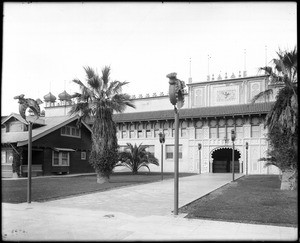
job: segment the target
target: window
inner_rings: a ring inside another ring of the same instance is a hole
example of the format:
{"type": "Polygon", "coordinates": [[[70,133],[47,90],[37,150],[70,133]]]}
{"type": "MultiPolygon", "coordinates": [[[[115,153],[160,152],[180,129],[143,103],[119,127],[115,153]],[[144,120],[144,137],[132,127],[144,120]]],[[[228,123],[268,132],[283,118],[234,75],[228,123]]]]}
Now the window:
{"type": "Polygon", "coordinates": [[[172,129],[172,137],[175,137],[175,129],[172,129]]]}
{"type": "Polygon", "coordinates": [[[153,145],[149,145],[146,149],[147,152],[150,152],[154,157],[155,151],[155,146],[153,145]]]}
{"type": "Polygon", "coordinates": [[[187,136],[187,129],[186,128],[182,128],[181,131],[181,136],[182,138],[186,138],[187,136]]]}
{"type": "Polygon", "coordinates": [[[252,125],[251,128],[251,137],[255,138],[259,138],[260,136],[260,126],[256,125],[252,125]]]}
{"type": "Polygon", "coordinates": [[[165,135],[165,137],[168,137],[169,135],[169,130],[168,129],[164,129],[163,132],[165,135]]]}
{"type": "Polygon", "coordinates": [[[231,130],[235,128],[233,127],[227,127],[227,138],[230,142],[231,140],[231,130]]]}
{"type": "Polygon", "coordinates": [[[13,162],[13,151],[11,150],[2,150],[1,153],[1,163],[4,164],[12,164],[13,162]]]}
{"type": "Polygon", "coordinates": [[[201,128],[196,128],[195,131],[196,139],[203,139],[203,133],[201,128]]]}
{"type": "Polygon", "coordinates": [[[122,131],[122,138],[127,138],[127,131],[122,131]]]}
{"type": "Polygon", "coordinates": [[[210,130],[210,138],[217,138],[217,128],[215,128],[211,127],[210,130]]]}
{"type": "Polygon", "coordinates": [[[81,160],[86,160],[86,152],[81,152],[81,160]]]}
{"type": "Polygon", "coordinates": [[[134,138],[135,136],[134,131],[132,129],[130,132],[130,138],[134,138]]]}
{"type": "Polygon", "coordinates": [[[243,134],[244,136],[243,131],[243,127],[241,126],[236,126],[236,137],[239,138],[243,138],[243,134]]]}
{"type": "Polygon", "coordinates": [[[63,152],[63,151],[61,152],[53,151],[52,162],[52,166],[69,166],[69,152],[63,152]]]}
{"type": "Polygon", "coordinates": [[[65,126],[61,128],[61,135],[63,136],[67,136],[80,138],[81,136],[81,130],[79,128],[70,126],[65,126]]]}
{"type": "Polygon", "coordinates": [[[148,138],[152,137],[151,130],[146,130],[146,137],[148,138]]]}
{"type": "Polygon", "coordinates": [[[144,138],[144,135],[142,130],[138,130],[138,138],[144,138]]]}
{"type": "Polygon", "coordinates": [[[155,131],[154,129],[154,135],[155,137],[159,137],[160,130],[156,129],[155,131]]]}
{"type": "Polygon", "coordinates": [[[224,127],[219,127],[218,130],[218,135],[219,139],[224,139],[226,135],[226,128],[224,127]]]}
{"type": "MultiPolygon", "coordinates": [[[[166,159],[173,159],[174,157],[174,149],[175,149],[174,145],[166,145],[166,159]]],[[[179,159],[182,159],[182,145],[179,145],[179,159]]]]}
{"type": "Polygon", "coordinates": [[[119,145],[118,151],[121,152],[129,151],[129,149],[127,145],[121,145],[120,147],[119,145]]]}

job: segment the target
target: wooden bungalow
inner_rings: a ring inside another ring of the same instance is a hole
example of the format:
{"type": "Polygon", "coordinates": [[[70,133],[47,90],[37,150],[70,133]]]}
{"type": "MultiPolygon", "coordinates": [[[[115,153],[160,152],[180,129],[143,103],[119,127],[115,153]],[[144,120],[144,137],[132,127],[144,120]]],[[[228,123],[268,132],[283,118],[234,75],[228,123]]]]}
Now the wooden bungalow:
{"type": "MultiPolygon", "coordinates": [[[[32,175],[50,175],[56,173],[64,174],[75,173],[82,173],[95,172],[88,162],[88,159],[91,147],[91,128],[84,121],[80,127],[77,126],[78,116],[56,116],[54,117],[41,117],[33,123],[32,136],[32,175]]],[[[22,176],[26,176],[28,171],[28,123],[18,114],[12,113],[11,115],[4,118],[1,123],[1,151],[2,177],[22,176]]]]}

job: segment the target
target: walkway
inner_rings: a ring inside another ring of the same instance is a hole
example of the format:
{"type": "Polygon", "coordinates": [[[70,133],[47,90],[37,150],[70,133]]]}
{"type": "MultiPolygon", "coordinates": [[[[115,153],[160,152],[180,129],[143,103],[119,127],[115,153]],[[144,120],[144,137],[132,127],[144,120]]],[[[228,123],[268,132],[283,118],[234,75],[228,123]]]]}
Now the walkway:
{"type": "MultiPolygon", "coordinates": [[[[205,220],[198,220],[184,219],[184,215],[174,216],[172,212],[174,205],[174,183],[172,179],[141,185],[131,186],[102,192],[39,203],[35,202],[31,203],[13,204],[2,203],[2,233],[3,239],[12,240],[95,240],[99,241],[107,240],[219,240],[295,240],[297,236],[297,228],[233,223],[205,220]]],[[[179,207],[184,205],[230,182],[232,174],[202,174],[193,176],[180,178],[179,183],[179,207]]],[[[242,176],[237,174],[236,178],[242,176]]]]}

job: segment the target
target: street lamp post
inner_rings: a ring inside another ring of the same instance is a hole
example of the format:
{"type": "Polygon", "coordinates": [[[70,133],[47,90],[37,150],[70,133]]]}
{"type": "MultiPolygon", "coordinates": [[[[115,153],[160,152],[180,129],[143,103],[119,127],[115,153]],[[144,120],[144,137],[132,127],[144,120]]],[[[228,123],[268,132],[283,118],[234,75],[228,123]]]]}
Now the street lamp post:
{"type": "Polygon", "coordinates": [[[19,112],[21,116],[28,124],[28,173],[27,198],[27,203],[31,203],[31,182],[32,162],[32,128],[34,121],[38,119],[40,115],[40,109],[39,105],[43,102],[40,99],[34,100],[30,98],[25,99],[23,93],[22,95],[16,96],[15,95],[14,99],[18,99],[19,107],[19,112]],[[25,113],[28,108],[32,111],[34,115],[33,119],[26,117],[25,113]]]}
{"type": "Polygon", "coordinates": [[[161,144],[161,180],[163,180],[163,145],[165,141],[165,134],[161,132],[159,134],[159,140],[161,144]]]}
{"type": "Polygon", "coordinates": [[[232,181],[234,181],[234,142],[236,137],[235,132],[234,128],[233,130],[232,128],[231,132],[232,148],[232,181]]]}
{"type": "Polygon", "coordinates": [[[169,98],[171,103],[174,107],[175,131],[175,138],[174,145],[175,143],[174,156],[174,215],[178,215],[178,186],[179,182],[178,178],[179,166],[179,110],[184,104],[184,91],[185,83],[182,81],[176,78],[177,73],[171,73],[167,75],[167,78],[169,78],[169,98]]]}
{"type": "Polygon", "coordinates": [[[201,174],[201,150],[202,146],[201,143],[198,143],[199,157],[199,174],[201,174]]]}
{"type": "Polygon", "coordinates": [[[248,175],[248,150],[249,146],[248,142],[246,142],[246,175],[248,175]]]}

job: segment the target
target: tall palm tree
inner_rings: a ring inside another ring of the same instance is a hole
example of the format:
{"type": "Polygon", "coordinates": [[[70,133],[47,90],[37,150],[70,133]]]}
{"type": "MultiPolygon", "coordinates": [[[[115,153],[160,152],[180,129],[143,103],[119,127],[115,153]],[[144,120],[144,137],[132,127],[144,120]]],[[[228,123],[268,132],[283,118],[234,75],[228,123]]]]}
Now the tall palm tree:
{"type": "Polygon", "coordinates": [[[158,166],[159,165],[158,160],[155,156],[146,150],[148,146],[140,144],[138,147],[135,143],[134,147],[131,143],[127,143],[127,147],[125,151],[119,153],[119,158],[120,162],[117,166],[125,166],[129,168],[132,172],[133,174],[137,174],[139,169],[142,167],[146,167],[150,172],[149,164],[154,164],[158,166]]]}
{"type": "MultiPolygon", "coordinates": [[[[277,52],[278,58],[272,60],[273,68],[269,66],[260,68],[260,71],[264,71],[268,75],[269,83],[279,89],[274,103],[270,111],[266,117],[265,126],[268,128],[270,135],[274,130],[279,129],[283,137],[290,133],[291,134],[288,138],[288,144],[290,148],[293,148],[294,156],[293,154],[294,162],[292,163],[286,163],[280,158],[276,158],[277,151],[269,151],[269,154],[273,154],[272,163],[282,170],[282,183],[281,188],[289,188],[293,189],[297,187],[297,181],[298,171],[297,167],[298,155],[298,136],[294,136],[298,133],[298,102],[297,93],[298,89],[297,82],[297,50],[296,47],[291,51],[281,51],[277,52]],[[292,182],[296,186],[287,185],[283,185],[292,182]],[[289,166],[282,166],[287,164],[289,166]]],[[[256,95],[252,100],[253,103],[262,97],[269,97],[273,91],[272,89],[268,89],[256,95]]],[[[275,144],[275,141],[271,141],[271,143],[275,144]]],[[[271,150],[276,148],[271,146],[271,150]]],[[[273,136],[268,136],[272,138],[273,136]]]]}
{"type": "MultiPolygon", "coordinates": [[[[293,134],[296,132],[296,128],[298,116],[297,81],[297,50],[296,48],[290,52],[286,51],[281,51],[277,52],[278,58],[272,60],[273,65],[274,63],[274,68],[270,67],[271,66],[262,67],[258,70],[263,71],[268,75],[269,84],[276,88],[279,88],[276,98],[276,100],[271,110],[268,114],[266,118],[266,126],[271,130],[278,122],[285,128],[290,129],[293,134]]],[[[270,97],[271,94],[273,94],[273,88],[271,88],[261,92],[252,98],[253,103],[262,97],[270,97]]]]}
{"type": "Polygon", "coordinates": [[[79,114],[80,118],[79,121],[88,119],[92,120],[92,147],[89,161],[97,174],[97,183],[103,183],[107,181],[112,173],[113,169],[118,161],[118,146],[116,134],[116,126],[113,120],[113,112],[123,112],[127,106],[135,108],[128,94],[122,93],[122,87],[129,82],[111,81],[110,78],[110,67],[106,66],[102,70],[102,74],[101,78],[91,67],[85,67],[87,86],[77,78],[72,81],[80,86],[81,93],[75,93],[72,97],[77,99],[76,104],[71,108],[70,114],[79,114]]]}

